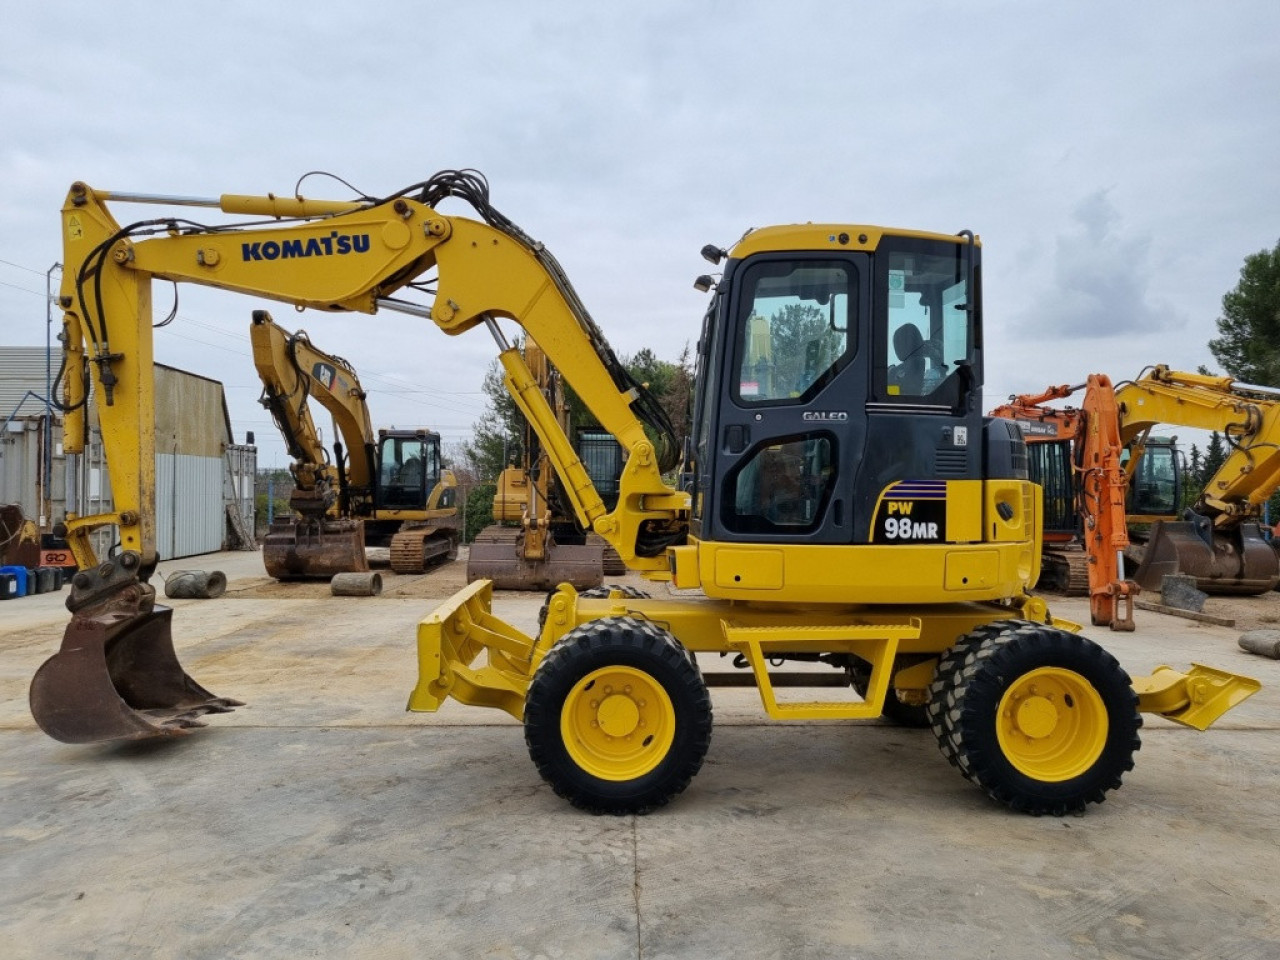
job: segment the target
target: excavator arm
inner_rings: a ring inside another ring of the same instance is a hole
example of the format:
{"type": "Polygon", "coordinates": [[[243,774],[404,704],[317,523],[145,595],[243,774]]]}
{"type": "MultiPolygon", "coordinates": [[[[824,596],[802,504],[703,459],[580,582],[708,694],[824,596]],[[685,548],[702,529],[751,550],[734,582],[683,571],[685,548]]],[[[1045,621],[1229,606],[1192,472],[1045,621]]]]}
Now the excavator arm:
{"type": "MultiPolygon", "coordinates": [[[[66,262],[79,265],[68,272],[61,293],[71,341],[80,329],[94,381],[104,390],[99,408],[105,418],[147,432],[152,405],[145,396],[133,397],[151,364],[149,282],[154,279],[202,284],[328,312],[393,310],[430,318],[442,331],[455,336],[483,323],[498,342],[505,383],[546,450],[579,522],[603,535],[634,568],[660,573],[666,565],[662,547],[683,538],[689,499],[661,480],[674,461],[648,436],[635,408],[653,410],[643,387],[630,381],[551,254],[491,209],[484,196],[468,196],[493,223],[443,215],[426,202],[460,192],[455,181],[422,184],[422,200],[405,196],[355,203],[235,196],[185,202],[243,214],[292,218],[285,224],[207,227],[170,219],[118,226],[105,205],[110,199],[172,203],[175,199],[112,194],[75,184],[63,209],[66,262]],[[613,434],[628,454],[618,506],[608,512],[531,371],[497,325],[502,317],[517,322],[564,375],[604,429],[613,434]],[[439,271],[434,303],[424,304],[392,296],[432,270],[439,271]]],[[[125,522],[126,549],[142,549],[145,539],[137,524],[125,522]]],[[[127,451],[115,459],[130,464],[138,460],[127,451]]]]}
{"type": "Polygon", "coordinates": [[[1011,397],[1009,403],[992,410],[991,415],[1018,421],[1029,435],[1030,444],[1048,440],[1071,444],[1071,484],[1078,520],[1082,533],[1084,552],[1073,557],[1085,560],[1092,623],[1120,631],[1133,631],[1133,599],[1139,591],[1137,584],[1124,577],[1124,552],[1129,544],[1126,519],[1126,494],[1128,478],[1121,460],[1125,444],[1121,437],[1118,403],[1109,377],[1093,373],[1084,384],[1052,386],[1037,394],[1011,397]],[[1083,390],[1080,407],[1060,409],[1044,406],[1049,401],[1066,399],[1083,390]]]}
{"type": "Polygon", "coordinates": [[[1280,391],[1237,383],[1232,378],[1174,371],[1160,364],[1139,378],[1116,388],[1122,442],[1137,445],[1156,424],[1169,424],[1221,432],[1230,450],[1225,460],[1206,485],[1184,521],[1155,523],[1135,577],[1145,589],[1159,590],[1165,575],[1179,572],[1195,577],[1199,588],[1211,593],[1259,594],[1273,589],[1280,580],[1280,562],[1258,527],[1266,501],[1280,485],[1280,391]]]}
{"type": "Polygon", "coordinates": [[[1117,400],[1121,407],[1121,439],[1127,444],[1157,424],[1171,424],[1221,432],[1230,450],[1218,471],[1209,479],[1194,509],[1212,518],[1215,528],[1230,527],[1244,520],[1260,520],[1263,505],[1280,484],[1280,391],[1237,384],[1232,378],[1173,371],[1160,364],[1138,380],[1117,387],[1117,400]]]}
{"type": "Polygon", "coordinates": [[[174,655],[167,608],[155,608],[150,578],[156,564],[154,387],[151,285],[156,279],[199,284],[326,312],[398,311],[427,318],[451,336],[485,324],[499,345],[506,386],[542,444],[580,524],[601,534],[630,567],[662,578],[668,569],[664,548],[685,539],[690,497],[666,484],[661,473],[674,465],[675,445],[651,439],[637,410],[653,414],[658,405],[627,376],[551,254],[490,207],[482,179],[449,171],[390,197],[343,202],[232,195],[209,199],[114,193],[75,183],[62,209],[65,273],[58,301],[64,312],[64,404],[69,452],[83,449],[90,396],[97,410],[113,484],[114,510],[89,516],[68,516],[68,538],[80,568],[67,603],[74,613],[60,651],[38,671],[30,692],[33,714],[47,733],[68,743],[186,733],[202,713],[230,708],[235,702],[212,696],[185,674],[174,655]],[[572,371],[571,386],[628,454],[617,506],[609,512],[528,367],[498,326],[501,319],[515,321],[561,371],[572,371]],[[120,225],[108,207],[122,202],[204,208],[251,219],[212,225],[170,215],[120,225]],[[91,530],[113,524],[119,528],[120,556],[101,564],[88,539],[91,530]],[[468,199],[482,220],[443,215],[434,207],[451,195],[468,199]],[[437,272],[434,301],[413,298],[417,280],[437,272]],[[138,692],[134,681],[141,672],[164,676],[156,689],[138,692]]]}
{"type": "Polygon", "coordinates": [[[350,514],[351,488],[362,498],[371,497],[376,461],[376,441],[366,402],[366,394],[353,367],[343,359],[317,348],[303,330],[292,334],[277,325],[267,311],[254,311],[250,331],[255,366],[263,385],[262,403],[271,413],[295,462],[292,469],[299,482],[308,473],[320,474],[332,482],[333,491],[347,501],[329,512],[344,515],[350,514]],[[331,466],[307,404],[312,397],[330,413],[345,444],[346,456],[339,453],[331,466]]]}

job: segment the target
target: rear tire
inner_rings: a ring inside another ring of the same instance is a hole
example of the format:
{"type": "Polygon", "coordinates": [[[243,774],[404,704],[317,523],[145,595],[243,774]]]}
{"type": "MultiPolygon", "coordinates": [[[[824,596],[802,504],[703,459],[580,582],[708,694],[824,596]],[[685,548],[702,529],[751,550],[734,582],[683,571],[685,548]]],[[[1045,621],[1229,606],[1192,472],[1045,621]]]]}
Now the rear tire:
{"type": "Polygon", "coordinates": [[[1058,629],[1032,623],[992,624],[971,634],[947,679],[940,669],[937,684],[944,684],[940,742],[944,754],[991,797],[1012,809],[1036,815],[1062,815],[1083,810],[1088,803],[1101,803],[1108,792],[1120,786],[1123,774],[1133,768],[1133,754],[1141,747],[1138,732],[1142,724],[1130,679],[1112,655],[1090,640],[1058,629]]]}
{"type": "Polygon", "coordinates": [[[709,746],[712,721],[710,698],[695,663],[674,636],[650,622],[628,617],[609,617],[583,624],[564,636],[540,663],[527,692],[524,721],[526,742],[535,767],[556,793],[576,807],[593,813],[644,813],[663,805],[684,790],[701,766],[709,746]]]}
{"type": "Polygon", "coordinates": [[[1023,621],[1009,620],[988,623],[958,638],[955,644],[944,652],[935,671],[926,712],[931,730],[943,755],[951,765],[959,770],[966,779],[972,779],[951,738],[950,724],[958,708],[954,696],[957,674],[973,657],[983,641],[1023,625],[1023,621]]]}

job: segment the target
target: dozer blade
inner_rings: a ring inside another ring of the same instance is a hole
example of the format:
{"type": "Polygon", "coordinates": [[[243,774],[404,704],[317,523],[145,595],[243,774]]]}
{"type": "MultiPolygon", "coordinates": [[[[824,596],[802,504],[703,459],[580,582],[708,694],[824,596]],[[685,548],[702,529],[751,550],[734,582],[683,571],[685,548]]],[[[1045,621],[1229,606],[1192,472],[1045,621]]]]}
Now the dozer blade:
{"type": "Polygon", "coordinates": [[[309,521],[287,520],[273,523],[263,543],[263,560],[268,575],[279,580],[302,579],[331,579],[336,573],[369,572],[369,567],[365,551],[363,520],[338,520],[309,521]]]}
{"type": "Polygon", "coordinates": [[[1132,685],[1139,698],[1139,710],[1154,713],[1203,732],[1224,714],[1261,689],[1261,684],[1255,679],[1193,662],[1191,669],[1184,674],[1166,666],[1157,666],[1150,676],[1132,678],[1132,685]]]}
{"type": "Polygon", "coordinates": [[[492,584],[483,579],[470,584],[450,598],[419,623],[417,634],[419,678],[408,702],[407,710],[435,712],[449,696],[464,704],[499,708],[518,720],[522,719],[525,694],[532,674],[531,661],[535,640],[492,614],[492,584]]]}
{"type": "Polygon", "coordinates": [[[171,608],[160,606],[145,614],[107,612],[84,618],[74,617],[65,632],[60,651],[40,666],[30,687],[30,709],[41,730],[58,741],[75,744],[183,735],[204,724],[197,718],[205,714],[228,712],[241,702],[215,696],[188,677],[178,662],[171,638],[171,608]]]}
{"type": "Polygon", "coordinates": [[[579,545],[551,544],[546,559],[530,560],[522,557],[518,543],[509,541],[485,542],[478,540],[471,545],[467,567],[467,580],[471,582],[483,579],[492,581],[495,589],[510,590],[549,590],[561,583],[568,583],[578,590],[589,589],[603,584],[604,551],[602,543],[579,545]]]}
{"type": "Polygon", "coordinates": [[[1133,577],[1145,591],[1160,593],[1164,575],[1181,574],[1195,577],[1199,589],[1209,594],[1259,595],[1274,589],[1280,580],[1280,560],[1262,536],[1259,524],[1244,523],[1233,531],[1213,531],[1209,522],[1185,521],[1155,521],[1141,562],[1133,577]]]}

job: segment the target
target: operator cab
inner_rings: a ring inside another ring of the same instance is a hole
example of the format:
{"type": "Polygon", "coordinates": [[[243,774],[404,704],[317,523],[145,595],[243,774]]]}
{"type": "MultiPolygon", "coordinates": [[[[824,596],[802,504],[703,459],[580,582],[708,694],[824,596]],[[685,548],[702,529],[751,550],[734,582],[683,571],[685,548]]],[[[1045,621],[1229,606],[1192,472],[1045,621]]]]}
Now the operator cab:
{"type": "Polygon", "coordinates": [[[432,492],[441,479],[440,439],[438,434],[428,431],[384,431],[379,431],[378,464],[378,481],[375,505],[377,509],[424,509],[432,492]]]}
{"type": "Polygon", "coordinates": [[[699,345],[695,422],[694,535],[703,540],[845,544],[946,542],[946,480],[984,477],[981,354],[980,247],[971,235],[896,234],[871,227],[809,226],[771,228],[750,234],[733,250],[706,317],[699,345]]]}
{"type": "Polygon", "coordinates": [[[1152,437],[1145,441],[1142,454],[1132,469],[1128,466],[1133,446],[1122,451],[1121,460],[1127,472],[1131,472],[1126,512],[1133,517],[1176,517],[1180,515],[1183,496],[1182,480],[1185,470],[1177,444],[1177,438],[1152,437]]]}

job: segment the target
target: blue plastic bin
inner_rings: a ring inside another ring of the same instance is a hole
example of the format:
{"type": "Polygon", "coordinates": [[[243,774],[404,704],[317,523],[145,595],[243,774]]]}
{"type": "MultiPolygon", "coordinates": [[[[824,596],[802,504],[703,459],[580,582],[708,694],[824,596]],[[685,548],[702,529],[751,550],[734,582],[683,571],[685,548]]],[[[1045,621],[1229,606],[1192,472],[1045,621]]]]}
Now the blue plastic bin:
{"type": "Polygon", "coordinates": [[[26,596],[28,592],[28,572],[26,567],[19,565],[10,565],[8,566],[0,566],[0,575],[11,575],[14,579],[14,586],[9,598],[26,596]]]}

